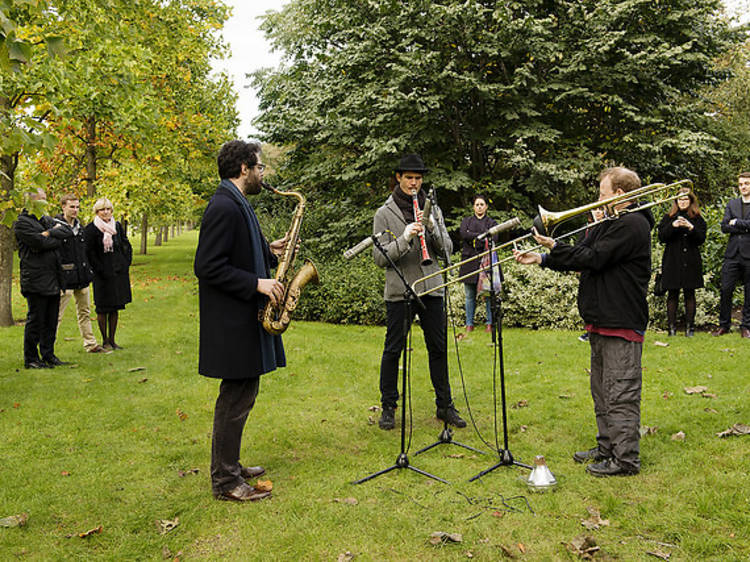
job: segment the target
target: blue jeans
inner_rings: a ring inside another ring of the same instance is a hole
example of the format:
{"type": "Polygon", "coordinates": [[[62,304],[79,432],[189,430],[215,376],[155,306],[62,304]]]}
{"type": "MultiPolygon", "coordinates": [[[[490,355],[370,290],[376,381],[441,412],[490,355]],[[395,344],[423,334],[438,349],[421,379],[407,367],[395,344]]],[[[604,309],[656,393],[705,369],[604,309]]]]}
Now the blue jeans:
{"type": "MultiPolygon", "coordinates": [[[[465,298],[466,326],[474,326],[474,316],[476,307],[477,289],[477,284],[472,284],[464,283],[465,293],[465,298]]],[[[491,325],[492,319],[490,298],[485,299],[486,311],[486,323],[491,325]]]]}

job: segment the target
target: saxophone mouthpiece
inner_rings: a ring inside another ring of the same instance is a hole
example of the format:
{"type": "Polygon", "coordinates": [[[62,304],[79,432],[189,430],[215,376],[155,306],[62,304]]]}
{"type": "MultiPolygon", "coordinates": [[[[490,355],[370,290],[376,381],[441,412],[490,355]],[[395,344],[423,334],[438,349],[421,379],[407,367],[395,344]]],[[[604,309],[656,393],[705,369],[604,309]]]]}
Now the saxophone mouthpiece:
{"type": "Polygon", "coordinates": [[[271,185],[265,182],[261,182],[261,185],[263,188],[273,192],[277,191],[271,186],[271,185]]]}

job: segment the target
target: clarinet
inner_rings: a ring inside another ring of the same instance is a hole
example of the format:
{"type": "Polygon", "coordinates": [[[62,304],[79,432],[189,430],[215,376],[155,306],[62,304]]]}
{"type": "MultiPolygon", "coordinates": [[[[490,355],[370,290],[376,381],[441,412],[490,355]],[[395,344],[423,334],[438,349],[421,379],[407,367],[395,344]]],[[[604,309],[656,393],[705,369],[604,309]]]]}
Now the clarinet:
{"type": "MultiPolygon", "coordinates": [[[[419,238],[422,257],[421,266],[427,266],[431,265],[433,260],[430,257],[427,249],[424,231],[421,231],[418,236],[419,238]]],[[[419,204],[416,190],[411,190],[415,222],[422,223],[419,219],[419,204]]]]}

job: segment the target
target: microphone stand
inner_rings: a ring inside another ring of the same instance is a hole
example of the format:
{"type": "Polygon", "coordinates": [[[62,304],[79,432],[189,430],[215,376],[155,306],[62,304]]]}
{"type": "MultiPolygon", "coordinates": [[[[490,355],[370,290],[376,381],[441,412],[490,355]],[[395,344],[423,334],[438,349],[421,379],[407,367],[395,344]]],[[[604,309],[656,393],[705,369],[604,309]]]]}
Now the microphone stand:
{"type": "Polygon", "coordinates": [[[469,479],[469,483],[474,481],[502,466],[520,466],[530,470],[534,467],[515,460],[509,448],[509,443],[507,421],[507,407],[505,385],[504,363],[502,329],[502,307],[500,298],[495,291],[493,275],[494,271],[493,255],[495,251],[495,243],[492,239],[490,258],[489,279],[492,319],[492,337],[493,347],[499,351],[499,357],[503,436],[503,448],[498,448],[499,462],[469,479]]]}
{"type": "Polygon", "coordinates": [[[409,469],[422,475],[449,485],[449,482],[443,479],[411,465],[406,452],[406,407],[408,399],[407,395],[409,387],[407,383],[409,362],[408,358],[410,351],[408,344],[408,337],[412,321],[412,301],[417,304],[420,310],[425,310],[424,305],[407,281],[400,269],[398,269],[376,236],[372,236],[373,242],[376,247],[386,259],[389,265],[397,274],[405,287],[404,300],[405,313],[404,317],[403,334],[402,369],[402,407],[400,445],[400,451],[394,464],[384,469],[380,470],[353,482],[353,484],[360,484],[375,478],[396,469],[409,469]]]}
{"type": "MultiPolygon", "coordinates": [[[[445,420],[443,429],[438,436],[437,441],[415,452],[415,456],[420,454],[440,445],[455,445],[482,454],[486,454],[485,452],[454,440],[453,437],[453,431],[445,420]]],[[[441,221],[443,217],[434,212],[435,218],[435,225],[441,240],[441,244],[443,249],[441,257],[447,267],[452,266],[450,254],[446,250],[445,241],[443,237],[443,231],[441,221]]],[[[444,301],[444,321],[446,344],[447,351],[448,321],[448,314],[447,297],[444,301]]],[[[431,191],[433,200],[432,206],[433,210],[438,208],[437,201],[433,191],[431,191]]],[[[425,221],[429,221],[429,217],[425,217],[425,221]]],[[[446,296],[448,290],[446,287],[446,296]]]]}

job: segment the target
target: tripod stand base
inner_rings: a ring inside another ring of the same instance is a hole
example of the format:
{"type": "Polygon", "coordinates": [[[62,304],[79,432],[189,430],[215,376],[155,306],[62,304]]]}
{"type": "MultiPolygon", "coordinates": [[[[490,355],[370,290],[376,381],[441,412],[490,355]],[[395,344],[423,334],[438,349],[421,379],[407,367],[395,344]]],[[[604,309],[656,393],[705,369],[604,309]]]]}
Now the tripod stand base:
{"type": "Polygon", "coordinates": [[[534,467],[515,460],[514,459],[511,453],[508,449],[500,449],[498,453],[500,457],[500,461],[491,467],[481,472],[469,479],[469,482],[474,481],[502,466],[520,466],[530,470],[534,467]]]}
{"type": "Polygon", "coordinates": [[[452,439],[453,431],[446,423],[443,429],[439,435],[437,441],[415,452],[415,456],[443,444],[459,446],[472,451],[482,454],[486,454],[485,452],[459,442],[452,439]]]}
{"type": "Polygon", "coordinates": [[[356,484],[360,484],[387,473],[395,469],[409,469],[422,475],[446,484],[449,484],[449,482],[441,478],[413,466],[409,464],[408,456],[404,453],[401,453],[397,458],[395,464],[391,466],[360,479],[351,483],[356,484]]]}

